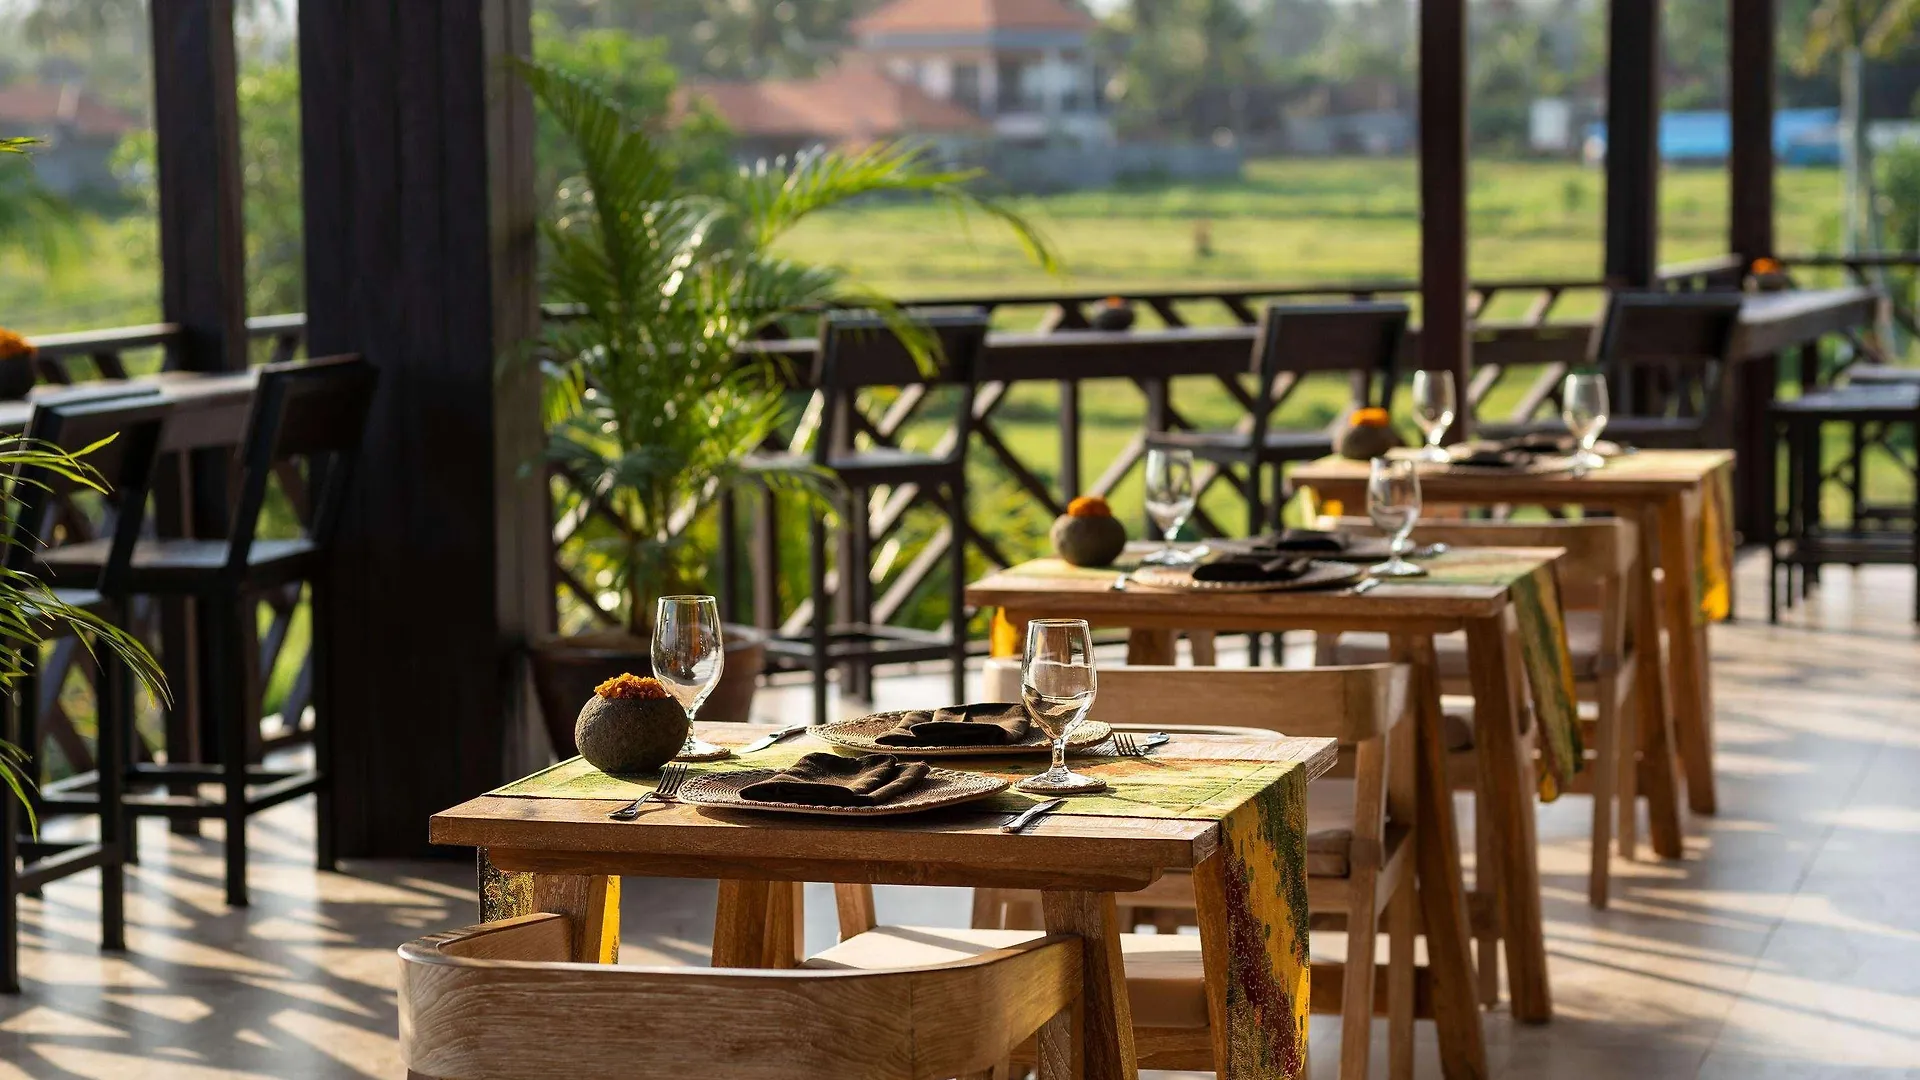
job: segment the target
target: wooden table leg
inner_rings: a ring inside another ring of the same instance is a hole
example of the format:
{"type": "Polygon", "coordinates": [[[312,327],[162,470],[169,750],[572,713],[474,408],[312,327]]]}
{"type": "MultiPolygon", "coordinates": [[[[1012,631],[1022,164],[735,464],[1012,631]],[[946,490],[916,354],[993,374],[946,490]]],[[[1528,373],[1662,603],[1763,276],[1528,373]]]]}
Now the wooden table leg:
{"type": "Polygon", "coordinates": [[[787,884],[756,880],[721,880],[719,891],[712,951],[712,967],[754,968],[762,966],[767,953],[769,920],[773,910],[772,894],[775,888],[787,884]]]}
{"type": "MultiPolygon", "coordinates": [[[[1678,804],[1678,783],[1674,768],[1672,715],[1667,704],[1665,666],[1662,659],[1659,596],[1654,583],[1654,570],[1659,564],[1659,516],[1656,509],[1644,509],[1637,517],[1641,549],[1640,570],[1634,583],[1635,695],[1640,757],[1637,790],[1648,797],[1650,839],[1655,854],[1663,858],[1679,858],[1683,854],[1682,835],[1678,804]]],[[[1630,841],[1632,830],[1623,826],[1622,835],[1630,841]]]]}
{"type": "Polygon", "coordinates": [[[1127,663],[1132,666],[1154,665],[1159,666],[1173,665],[1176,659],[1175,642],[1175,632],[1171,630],[1134,628],[1129,631],[1127,663]]]}
{"type": "Polygon", "coordinates": [[[1664,499],[1659,512],[1660,541],[1664,579],[1663,613],[1668,632],[1677,746],[1686,777],[1688,805],[1694,813],[1711,814],[1716,811],[1717,797],[1713,766],[1712,729],[1709,659],[1706,647],[1706,627],[1699,617],[1695,583],[1699,560],[1698,540],[1699,495],[1695,493],[1664,499]]]}
{"type": "Polygon", "coordinates": [[[619,955],[620,879],[615,876],[556,875],[503,872],[494,867],[483,848],[477,854],[479,904],[481,921],[493,921],[541,912],[551,912],[567,916],[572,924],[571,959],[575,962],[616,963],[619,955]]]}
{"type": "Polygon", "coordinates": [[[1412,664],[1417,751],[1418,845],[1416,864],[1419,894],[1425,925],[1428,962],[1434,984],[1433,1003],[1443,1074],[1449,1080],[1481,1080],[1488,1075],[1482,1018],[1475,991],[1474,968],[1469,948],[1470,929],[1460,865],[1460,849],[1447,768],[1435,650],[1430,636],[1394,635],[1391,640],[1395,660],[1412,664]]]}
{"type": "Polygon", "coordinates": [[[1521,732],[1520,667],[1517,655],[1518,629],[1510,609],[1502,618],[1473,621],[1466,626],[1470,675],[1475,707],[1475,741],[1479,749],[1481,795],[1476,829],[1494,829],[1494,842],[1480,849],[1494,853],[1507,968],[1512,1016],[1526,1023],[1550,1021],[1552,1012],[1545,947],[1535,817],[1535,768],[1521,732]]]}
{"type": "Polygon", "coordinates": [[[1227,1003],[1231,944],[1227,927],[1225,857],[1218,850],[1194,869],[1192,875],[1195,900],[1195,917],[1201,941],[1204,988],[1216,1077],[1225,1078],[1229,1075],[1230,1035],[1227,1003]]]}
{"type": "Polygon", "coordinates": [[[769,891],[766,928],[761,966],[782,969],[797,968],[804,958],[804,882],[773,882],[769,891]]]}
{"type": "Polygon", "coordinates": [[[1115,898],[1111,893],[1076,891],[1049,891],[1041,894],[1047,933],[1075,934],[1082,938],[1086,969],[1082,1000],[1084,1072],[1048,1053],[1041,1061],[1042,1080],[1084,1075],[1089,1080],[1138,1080],[1131,1011],[1121,950],[1115,898]]]}

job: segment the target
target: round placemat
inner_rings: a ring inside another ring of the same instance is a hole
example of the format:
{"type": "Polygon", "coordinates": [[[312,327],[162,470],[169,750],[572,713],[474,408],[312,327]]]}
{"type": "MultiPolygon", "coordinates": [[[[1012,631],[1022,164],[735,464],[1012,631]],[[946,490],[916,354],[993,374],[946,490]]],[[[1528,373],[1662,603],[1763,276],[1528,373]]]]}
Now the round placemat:
{"type": "MultiPolygon", "coordinates": [[[[1026,739],[1020,743],[973,746],[897,746],[876,742],[879,736],[895,728],[906,712],[896,711],[880,713],[810,729],[810,733],[829,744],[866,753],[883,753],[912,758],[962,756],[987,756],[1011,754],[1044,754],[1050,752],[1052,741],[1037,724],[1031,725],[1026,739]]],[[[1075,727],[1068,736],[1069,751],[1083,750],[1106,740],[1111,734],[1111,728],[1104,722],[1085,720],[1075,727]]]]}
{"type": "Polygon", "coordinates": [[[781,770],[765,769],[707,773],[687,781],[675,796],[675,801],[702,807],[754,810],[839,817],[877,817],[913,813],[970,802],[996,794],[1008,787],[1008,780],[986,775],[930,767],[922,783],[906,796],[883,805],[848,807],[754,800],[741,797],[742,788],[775,775],[781,770]]]}
{"type": "Polygon", "coordinates": [[[1133,573],[1129,581],[1147,587],[1174,590],[1225,593],[1314,590],[1350,584],[1364,576],[1365,570],[1357,564],[1330,560],[1313,560],[1309,568],[1298,577],[1283,581],[1255,582],[1199,581],[1192,577],[1192,568],[1158,567],[1143,567],[1133,573]]]}

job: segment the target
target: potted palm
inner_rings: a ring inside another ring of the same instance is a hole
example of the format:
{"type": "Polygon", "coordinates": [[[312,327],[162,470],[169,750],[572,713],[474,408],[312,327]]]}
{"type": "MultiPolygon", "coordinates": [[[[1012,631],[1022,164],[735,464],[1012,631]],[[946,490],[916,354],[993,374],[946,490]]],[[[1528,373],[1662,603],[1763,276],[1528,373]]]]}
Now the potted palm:
{"type": "MultiPolygon", "coordinates": [[[[743,361],[742,347],[776,324],[848,302],[885,314],[915,341],[896,305],[838,268],[797,262],[775,252],[777,240],[812,214],[873,195],[934,198],[983,212],[1013,228],[1037,262],[1051,268],[1054,256],[1033,226],[1007,208],[967,189],[973,174],[939,168],[915,147],[882,143],[852,152],[819,151],[743,169],[716,190],[690,190],[652,135],[628,122],[620,105],[591,82],[551,64],[529,61],[519,71],[577,153],[581,174],[561,182],[552,213],[542,224],[549,252],[545,280],[549,298],[571,306],[569,318],[548,320],[539,342],[550,371],[547,411],[549,464],[564,478],[577,520],[595,525],[585,544],[596,564],[593,584],[622,622],[617,630],[549,637],[531,651],[542,710],[556,751],[571,753],[573,714],[598,682],[624,671],[648,671],[653,598],[678,592],[712,592],[707,571],[714,553],[709,511],[731,490],[749,482],[804,492],[817,491],[825,478],[804,471],[750,472],[742,464],[790,419],[782,375],[769,360],[743,361]]],[[[748,628],[731,628],[722,684],[702,709],[702,718],[746,720],[761,661],[762,637],[748,628]]]]}

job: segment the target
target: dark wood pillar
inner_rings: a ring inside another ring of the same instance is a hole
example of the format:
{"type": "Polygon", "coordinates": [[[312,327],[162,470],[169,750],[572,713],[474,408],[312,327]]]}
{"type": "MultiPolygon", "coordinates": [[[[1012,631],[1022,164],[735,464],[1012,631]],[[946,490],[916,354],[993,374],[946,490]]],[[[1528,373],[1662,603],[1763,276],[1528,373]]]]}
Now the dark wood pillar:
{"type": "Polygon", "coordinates": [[[1610,0],[1609,41],[1605,271],[1608,277],[1627,287],[1648,287],[1656,281],[1658,262],[1658,136],[1660,95],[1659,0],[1610,0]]]}
{"type": "Polygon", "coordinates": [[[336,735],[336,839],[342,856],[425,854],[428,815],[500,784],[523,753],[525,702],[518,660],[523,639],[543,626],[552,599],[547,589],[546,503],[539,461],[538,373],[517,358],[517,345],[536,329],[531,100],[502,58],[529,53],[529,1],[308,0],[299,6],[310,353],[359,352],[381,373],[366,449],[331,562],[334,602],[315,638],[327,654],[326,699],[336,735]]]}
{"type": "MultiPolygon", "coordinates": [[[[1458,394],[1465,395],[1471,380],[1471,350],[1467,327],[1468,273],[1467,265],[1467,92],[1466,13],[1464,0],[1425,0],[1420,6],[1419,83],[1419,139],[1421,211],[1421,368],[1452,370],[1458,394]]],[[[1471,431],[1472,409],[1461,408],[1453,437],[1465,437],[1471,431]]]]}
{"type": "MultiPolygon", "coordinates": [[[[1729,249],[1750,266],[1753,260],[1775,255],[1774,210],[1775,165],[1773,135],[1776,98],[1775,83],[1777,0],[1729,0],[1731,139],[1729,249]]],[[[1729,406],[1734,410],[1734,448],[1739,455],[1735,493],[1735,527],[1746,541],[1771,540],[1776,480],[1772,433],[1764,418],[1775,396],[1779,367],[1777,357],[1750,361],[1734,367],[1729,406]]]]}
{"type": "Polygon", "coordinates": [[[1776,0],[1729,0],[1731,143],[1729,249],[1750,264],[1754,259],[1774,256],[1774,153],[1776,0]]]}
{"type": "MultiPolygon", "coordinates": [[[[232,0],[152,0],[150,10],[163,320],[180,325],[182,336],[168,348],[167,367],[208,372],[240,370],[247,366],[245,250],[232,0]]],[[[221,536],[226,528],[226,453],[200,450],[187,463],[169,462],[156,487],[156,525],[168,535],[221,536]]],[[[206,761],[199,722],[201,674],[196,667],[196,629],[188,603],[173,600],[162,606],[160,658],[176,698],[166,720],[166,743],[171,761],[206,761]]],[[[176,821],[175,832],[198,833],[198,821],[176,821]]]]}

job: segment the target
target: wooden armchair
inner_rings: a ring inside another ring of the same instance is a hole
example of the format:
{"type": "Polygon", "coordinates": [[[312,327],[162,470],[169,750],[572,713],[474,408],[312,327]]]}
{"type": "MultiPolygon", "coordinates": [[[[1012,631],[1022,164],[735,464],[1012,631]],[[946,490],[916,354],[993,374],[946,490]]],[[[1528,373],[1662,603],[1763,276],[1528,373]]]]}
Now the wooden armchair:
{"type": "Polygon", "coordinates": [[[413,941],[401,947],[400,1040],[409,1078],[476,1080],[678,1080],[693,1075],[748,1080],[918,1080],[987,1078],[1011,1049],[1038,1034],[1072,1051],[1083,965],[1079,938],[1055,936],[1023,941],[947,963],[879,971],[809,969],[724,971],[569,963],[571,926],[563,914],[536,914],[474,926],[413,941]]]}
{"type": "MultiPolygon", "coordinates": [[[[1636,715],[1635,642],[1631,635],[1635,575],[1640,572],[1638,529],[1631,521],[1611,518],[1531,523],[1460,521],[1415,528],[1416,544],[1444,543],[1456,547],[1551,547],[1564,549],[1557,571],[1578,699],[1596,706],[1593,717],[1581,721],[1586,763],[1572,790],[1592,793],[1594,804],[1589,879],[1590,903],[1604,909],[1609,895],[1609,849],[1617,823],[1620,855],[1630,858],[1635,854],[1637,831],[1636,797],[1642,790],[1637,734],[1633,721],[1636,715]]],[[[1448,703],[1447,738],[1455,787],[1477,789],[1478,769],[1470,705],[1448,703]]],[[[1322,663],[1348,664],[1382,659],[1388,647],[1385,635],[1349,633],[1321,642],[1319,658],[1322,663]]],[[[1446,635],[1435,640],[1444,693],[1471,694],[1466,641],[1459,635],[1446,635]]],[[[1498,831],[1476,821],[1477,865],[1491,865],[1490,845],[1498,843],[1498,831]]],[[[1370,524],[1358,519],[1343,521],[1341,526],[1362,533],[1373,532],[1370,524]]],[[[1649,785],[1660,783],[1661,762],[1648,762],[1649,785]]]]}
{"type": "MultiPolygon", "coordinates": [[[[1105,668],[1091,716],[1124,728],[1166,729],[1167,702],[1205,700],[1207,715],[1229,725],[1340,740],[1342,763],[1308,788],[1308,899],[1315,929],[1364,928],[1349,935],[1345,964],[1314,964],[1312,1010],[1343,1015],[1340,1076],[1366,1078],[1376,995],[1375,928],[1386,916],[1391,958],[1386,970],[1392,1077],[1410,1077],[1417,980],[1413,950],[1419,914],[1414,891],[1414,744],[1400,722],[1408,713],[1408,672],[1402,665],[1380,664],[1348,668],[1266,669],[1135,667],[1105,668]]],[[[1226,1032],[1212,1028],[1206,971],[1225,957],[1202,955],[1202,937],[1189,934],[1122,934],[1138,1062],[1142,1069],[1214,1070],[1225,1053],[1226,1032]]],[[[865,886],[840,886],[842,943],[808,962],[886,968],[948,955],[966,955],[1029,939],[1036,931],[1021,928],[1033,894],[976,889],[976,919],[997,922],[972,929],[874,927],[865,886]]],[[[1193,906],[1193,878],[1171,872],[1146,890],[1116,898],[1121,907],[1193,906]]]]}

